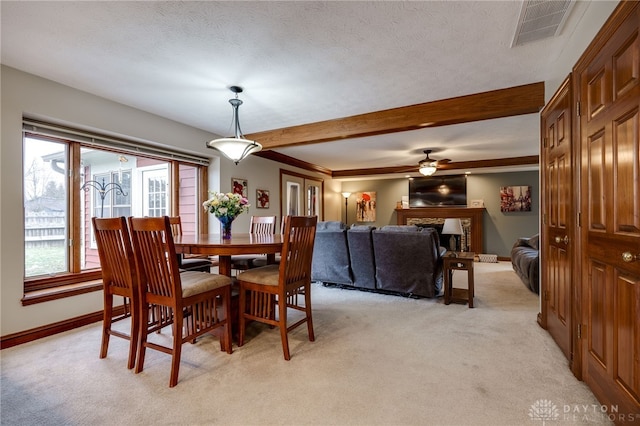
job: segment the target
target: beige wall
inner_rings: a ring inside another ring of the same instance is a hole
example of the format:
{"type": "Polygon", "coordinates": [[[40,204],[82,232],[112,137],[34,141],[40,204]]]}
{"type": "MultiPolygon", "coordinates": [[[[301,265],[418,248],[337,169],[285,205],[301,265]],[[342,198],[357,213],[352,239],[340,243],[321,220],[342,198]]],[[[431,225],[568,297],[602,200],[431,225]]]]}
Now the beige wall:
{"type": "MultiPolygon", "coordinates": [[[[229,191],[231,177],[241,177],[249,180],[249,199],[255,204],[255,190],[258,184],[261,189],[269,189],[273,200],[271,210],[258,210],[252,207],[251,214],[279,214],[279,163],[257,157],[250,157],[237,166],[225,159],[220,159],[204,145],[206,141],[218,136],[98,97],[2,65],[0,73],[2,94],[0,165],[0,332],[3,336],[102,310],[102,294],[98,292],[23,307],[20,301],[23,295],[24,244],[22,182],[22,118],[24,114],[43,119],[96,130],[167,146],[179,145],[181,150],[211,157],[209,189],[229,191]]],[[[335,202],[335,184],[327,179],[324,190],[330,194],[325,203],[325,217],[332,218],[339,216],[340,204],[335,202]]],[[[248,214],[238,218],[236,230],[245,233],[248,229],[248,214]]],[[[219,232],[213,224],[210,232],[219,232]]],[[[290,170],[304,172],[289,166],[290,170]]]]}

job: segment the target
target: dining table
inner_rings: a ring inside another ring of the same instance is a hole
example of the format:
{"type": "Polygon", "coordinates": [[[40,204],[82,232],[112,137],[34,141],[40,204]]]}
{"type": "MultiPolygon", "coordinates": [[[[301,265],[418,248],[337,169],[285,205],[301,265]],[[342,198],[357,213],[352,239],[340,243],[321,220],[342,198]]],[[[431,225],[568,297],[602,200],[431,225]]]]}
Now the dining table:
{"type": "Polygon", "coordinates": [[[203,234],[175,236],[174,241],[175,248],[177,253],[188,254],[195,254],[213,256],[218,256],[219,264],[219,274],[231,276],[231,258],[233,255],[262,254],[267,254],[267,263],[275,263],[275,254],[282,252],[283,242],[282,234],[269,234],[233,233],[230,239],[223,239],[221,235],[217,234],[203,234]]]}

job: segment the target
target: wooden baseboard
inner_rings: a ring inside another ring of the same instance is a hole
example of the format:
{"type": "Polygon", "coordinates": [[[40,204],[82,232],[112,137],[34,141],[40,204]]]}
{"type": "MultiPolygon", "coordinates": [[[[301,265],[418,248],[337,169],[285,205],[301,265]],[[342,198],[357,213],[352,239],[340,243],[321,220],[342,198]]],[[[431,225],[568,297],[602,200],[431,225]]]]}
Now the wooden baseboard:
{"type": "MultiPolygon", "coordinates": [[[[46,325],[1,337],[0,340],[0,349],[4,349],[33,341],[77,328],[97,322],[102,321],[103,317],[103,311],[98,311],[92,313],[58,322],[46,325]]],[[[114,315],[122,315],[124,312],[124,306],[118,306],[114,308],[114,315]]]]}

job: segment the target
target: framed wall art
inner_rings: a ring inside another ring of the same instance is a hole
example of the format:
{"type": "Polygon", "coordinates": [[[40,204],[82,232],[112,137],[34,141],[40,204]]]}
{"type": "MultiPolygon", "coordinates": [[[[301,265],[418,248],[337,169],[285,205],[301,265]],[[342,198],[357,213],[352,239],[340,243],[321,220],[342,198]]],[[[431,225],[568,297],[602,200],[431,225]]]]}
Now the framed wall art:
{"type": "Polygon", "coordinates": [[[356,222],[376,222],[376,192],[360,192],[356,194],[356,222]]]}
{"type": "Polygon", "coordinates": [[[531,186],[506,186],[504,187],[500,187],[500,208],[501,212],[518,212],[531,211],[531,186]]]}
{"type": "Polygon", "coordinates": [[[257,189],[256,192],[256,207],[259,208],[266,209],[270,207],[270,202],[269,191],[267,190],[261,189],[257,189]]]}
{"type": "Polygon", "coordinates": [[[246,179],[232,178],[231,181],[231,188],[232,188],[231,192],[239,194],[246,198],[248,198],[248,182],[246,179]]]}

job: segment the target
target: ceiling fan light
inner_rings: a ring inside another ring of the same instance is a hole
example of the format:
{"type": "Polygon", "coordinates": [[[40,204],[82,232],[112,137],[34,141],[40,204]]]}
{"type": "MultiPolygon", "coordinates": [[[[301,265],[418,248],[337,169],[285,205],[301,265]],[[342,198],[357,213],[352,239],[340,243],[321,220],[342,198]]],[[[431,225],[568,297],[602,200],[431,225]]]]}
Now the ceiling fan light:
{"type": "Polygon", "coordinates": [[[434,161],[432,162],[423,161],[419,163],[419,171],[422,175],[426,176],[430,176],[434,174],[437,170],[437,162],[434,161]]]}
{"type": "Polygon", "coordinates": [[[216,150],[232,161],[237,165],[242,160],[252,153],[258,152],[262,149],[262,145],[256,142],[244,138],[240,128],[238,108],[243,102],[238,98],[238,94],[244,90],[238,86],[231,86],[230,90],[235,93],[235,99],[230,99],[229,102],[232,106],[233,110],[233,122],[235,130],[235,137],[231,138],[221,138],[212,140],[206,143],[206,147],[216,150]]]}

